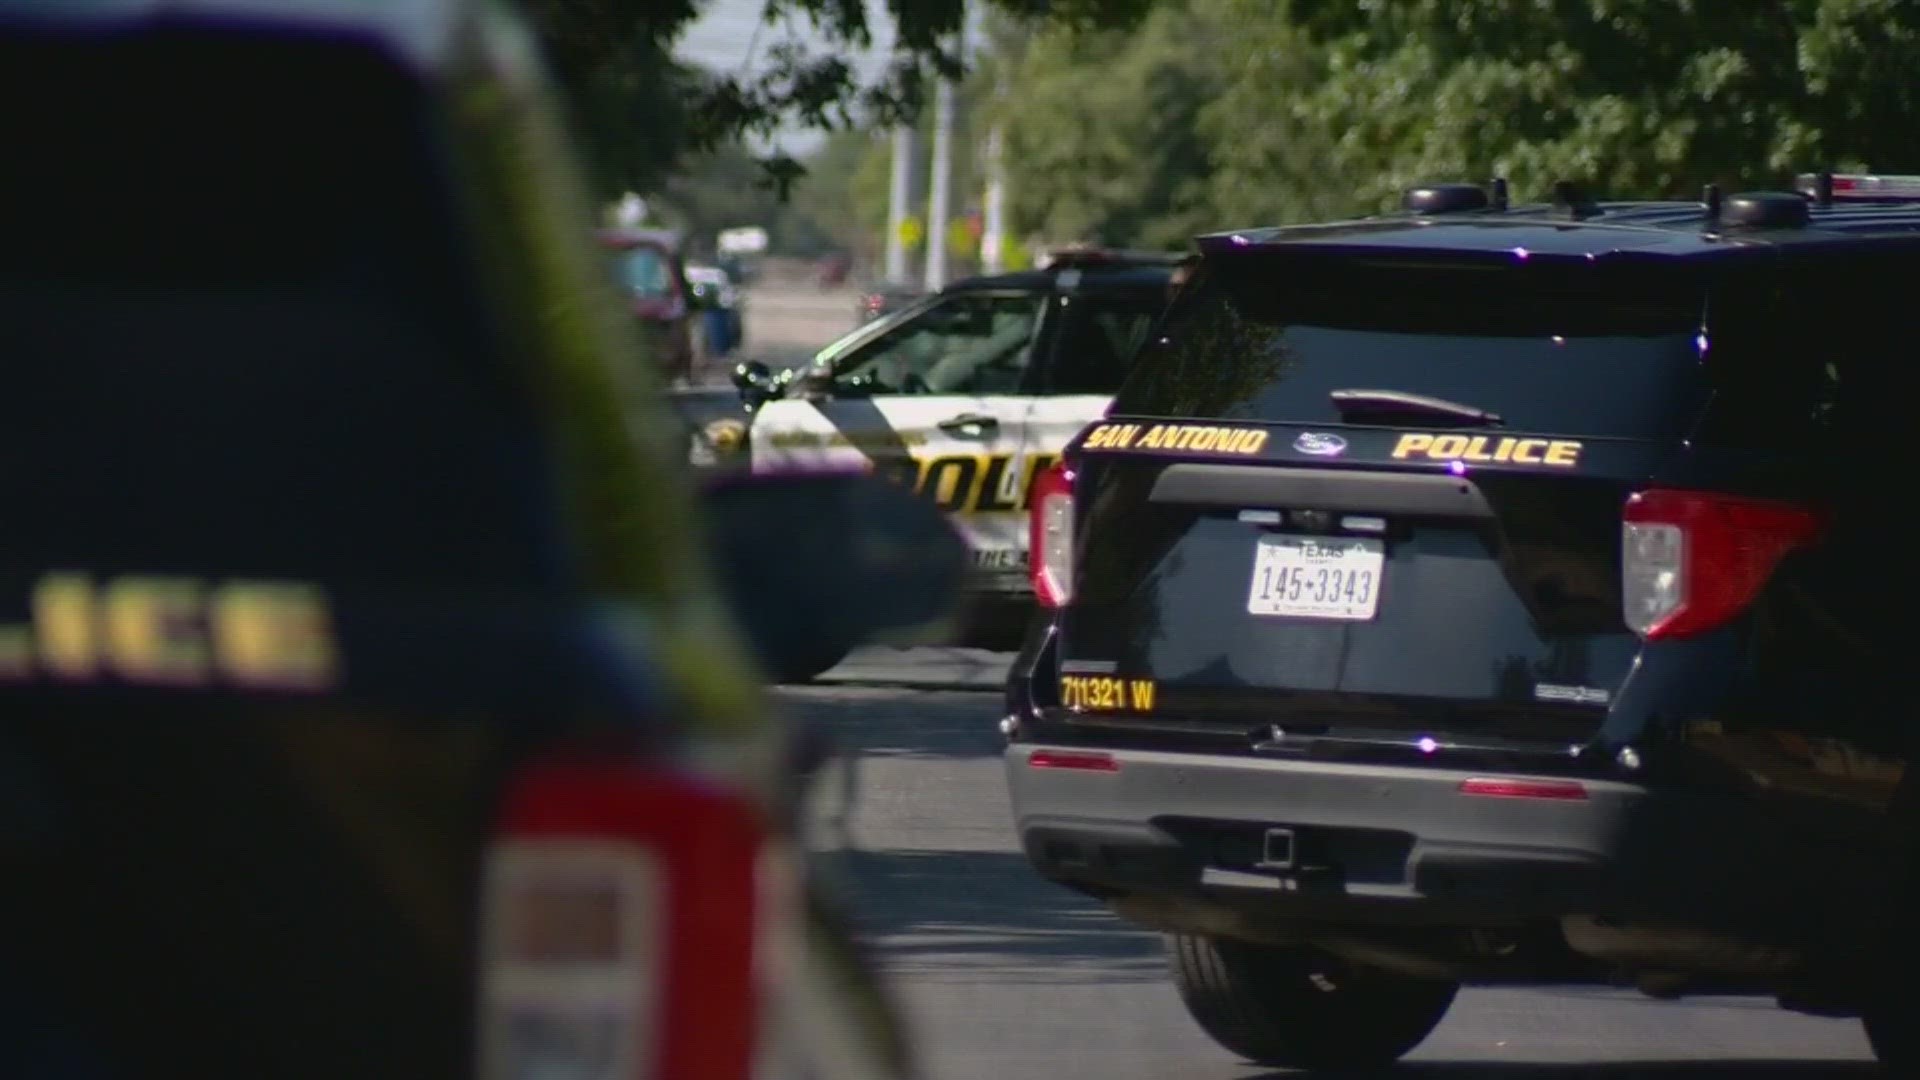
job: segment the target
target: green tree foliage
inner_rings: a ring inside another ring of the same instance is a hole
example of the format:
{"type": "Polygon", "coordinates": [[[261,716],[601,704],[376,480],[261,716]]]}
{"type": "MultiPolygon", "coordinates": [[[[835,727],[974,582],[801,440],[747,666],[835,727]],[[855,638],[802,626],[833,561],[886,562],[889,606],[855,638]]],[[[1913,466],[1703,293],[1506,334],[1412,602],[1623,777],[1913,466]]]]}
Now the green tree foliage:
{"type": "MultiPolygon", "coordinates": [[[[892,142],[888,131],[870,128],[835,133],[820,152],[806,162],[807,175],[794,190],[794,202],[840,248],[869,260],[878,260],[884,247],[891,187],[892,142]]],[[[960,84],[953,137],[950,147],[954,222],[978,208],[986,178],[978,153],[985,126],[982,118],[988,104],[991,63],[974,72],[960,84]]],[[[930,108],[913,120],[922,156],[916,162],[916,199],[912,212],[923,217],[928,210],[927,166],[934,127],[930,108]]],[[[949,251],[959,272],[967,272],[974,242],[970,236],[961,246],[950,242],[949,251]]]]}
{"type": "MultiPolygon", "coordinates": [[[[883,125],[918,114],[933,75],[962,73],[956,46],[966,0],[885,0],[897,43],[890,70],[873,84],[862,84],[848,57],[873,44],[867,0],[763,0],[762,20],[770,25],[791,18],[811,24],[825,40],[817,51],[782,43],[768,50],[764,67],[752,74],[696,73],[672,62],[672,43],[699,15],[704,0],[527,0],[527,10],[540,32],[557,83],[565,95],[577,138],[583,143],[600,193],[655,192],[686,152],[710,151],[749,135],[769,136],[784,122],[796,120],[821,128],[843,128],[859,122],[883,125]]],[[[1057,26],[1085,29],[1129,25],[1140,17],[1152,0],[987,0],[999,11],[1057,26]]],[[[762,162],[779,191],[802,172],[797,163],[775,154],[762,162]]]]}
{"type": "Polygon", "coordinates": [[[834,132],[806,162],[807,174],[795,188],[779,237],[794,254],[808,256],[840,249],[861,257],[873,257],[885,226],[889,181],[889,156],[883,152],[888,143],[878,133],[854,129],[834,132]]]}
{"type": "Polygon", "coordinates": [[[1210,151],[1196,123],[1201,107],[1221,90],[1227,74],[1212,59],[1224,46],[1223,25],[1192,3],[1166,3],[1154,10],[1136,32],[1053,29],[1037,35],[1004,65],[1003,93],[995,105],[1005,121],[1014,220],[1021,230],[1053,240],[1177,246],[1211,218],[1206,198],[1210,151]]]}
{"type": "Polygon", "coordinates": [[[1521,189],[1539,192],[1561,177],[1583,181],[1604,195],[1692,195],[1707,181],[1745,187],[1780,182],[1794,172],[1823,164],[1890,169],[1916,156],[1909,132],[1920,112],[1911,74],[1920,62],[1920,5],[1896,0],[1429,0],[1364,5],[1326,0],[1293,0],[1291,18],[1325,44],[1324,80],[1300,104],[1313,124],[1340,133],[1335,168],[1365,186],[1363,200],[1377,203],[1416,178],[1508,174],[1521,189]]]}
{"type": "MultiPolygon", "coordinates": [[[[1322,219],[1385,209],[1413,182],[1507,176],[1518,199],[1543,197],[1557,179],[1575,179],[1601,197],[1694,196],[1707,181],[1733,189],[1783,185],[1794,173],[1819,167],[1920,172],[1920,80],[1920,2],[1892,0],[1161,0],[1140,20],[1142,0],[1088,0],[1036,20],[1043,0],[997,0],[987,59],[966,81],[955,168],[956,214],[966,213],[983,185],[972,156],[990,118],[1005,121],[1014,236],[1171,248],[1208,229],[1322,219]]],[[[847,134],[818,160],[819,184],[801,195],[820,234],[869,255],[883,239],[890,147],[883,138],[847,134]]],[[[919,10],[919,0],[893,0],[915,27],[950,26],[955,9],[919,10]]],[[[777,93],[734,115],[777,113],[777,93]]],[[[862,101],[902,89],[891,83],[840,100],[862,101]]],[[[710,103],[712,90],[683,90],[680,101],[710,103]]],[[[936,55],[939,36],[912,34],[936,55]]]]}
{"type": "Polygon", "coordinates": [[[1602,197],[1693,197],[1707,181],[1734,189],[1783,185],[1794,173],[1820,167],[1920,172],[1920,81],[1920,3],[1891,0],[1169,0],[1134,33],[1045,30],[1012,51],[1004,91],[1018,148],[1010,157],[1018,225],[1051,238],[1159,245],[1208,229],[1317,219],[1384,209],[1413,182],[1508,176],[1518,198],[1542,197],[1558,179],[1574,179],[1602,197]]]}
{"type": "Polygon", "coordinates": [[[870,158],[875,136],[853,129],[834,133],[806,162],[807,175],[784,200],[758,160],[739,145],[727,144],[708,152],[689,155],[650,201],[650,211],[663,223],[682,232],[696,257],[711,257],[711,245],[720,229],[755,224],[767,229],[772,250],[791,257],[817,257],[836,250],[860,250],[863,241],[877,237],[884,226],[887,192],[886,157],[870,158]]]}

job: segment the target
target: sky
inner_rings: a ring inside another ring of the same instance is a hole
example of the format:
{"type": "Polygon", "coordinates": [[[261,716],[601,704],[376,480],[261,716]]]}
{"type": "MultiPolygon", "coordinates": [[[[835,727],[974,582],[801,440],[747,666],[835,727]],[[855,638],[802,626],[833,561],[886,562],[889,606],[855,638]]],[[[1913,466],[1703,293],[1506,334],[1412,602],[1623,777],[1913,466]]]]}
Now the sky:
{"type": "MultiPolygon", "coordinates": [[[[698,20],[687,29],[675,49],[682,61],[719,71],[758,70],[767,46],[785,40],[797,40],[818,46],[822,39],[804,19],[785,26],[760,26],[763,0],[710,0],[698,20]]],[[[883,72],[893,37],[892,22],[881,0],[868,0],[869,24],[873,29],[874,47],[855,59],[855,68],[868,80],[883,72]]],[[[789,127],[778,133],[773,141],[781,150],[800,157],[818,147],[825,137],[821,132],[789,127]]]]}

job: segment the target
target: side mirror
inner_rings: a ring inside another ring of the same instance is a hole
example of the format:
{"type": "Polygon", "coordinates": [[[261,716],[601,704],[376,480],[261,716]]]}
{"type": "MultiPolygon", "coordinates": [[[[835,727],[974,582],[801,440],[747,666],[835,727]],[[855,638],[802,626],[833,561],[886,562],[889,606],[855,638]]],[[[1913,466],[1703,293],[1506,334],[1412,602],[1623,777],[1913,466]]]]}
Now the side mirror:
{"type": "Polygon", "coordinates": [[[855,647],[874,641],[920,637],[937,630],[954,612],[969,565],[966,543],[934,504],[897,485],[863,473],[796,472],[718,477],[708,482],[702,493],[713,562],[729,604],[765,668],[781,681],[803,681],[834,665],[855,647]]]}

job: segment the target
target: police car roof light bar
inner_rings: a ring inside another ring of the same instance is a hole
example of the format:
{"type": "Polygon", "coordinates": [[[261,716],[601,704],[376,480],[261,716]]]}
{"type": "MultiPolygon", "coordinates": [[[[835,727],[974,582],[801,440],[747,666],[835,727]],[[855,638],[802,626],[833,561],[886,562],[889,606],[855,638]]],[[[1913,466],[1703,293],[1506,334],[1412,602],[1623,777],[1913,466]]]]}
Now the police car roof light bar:
{"type": "Polygon", "coordinates": [[[1796,187],[1803,194],[1812,196],[1824,206],[1833,201],[1920,201],[1920,174],[1808,173],[1797,177],[1796,187]]]}

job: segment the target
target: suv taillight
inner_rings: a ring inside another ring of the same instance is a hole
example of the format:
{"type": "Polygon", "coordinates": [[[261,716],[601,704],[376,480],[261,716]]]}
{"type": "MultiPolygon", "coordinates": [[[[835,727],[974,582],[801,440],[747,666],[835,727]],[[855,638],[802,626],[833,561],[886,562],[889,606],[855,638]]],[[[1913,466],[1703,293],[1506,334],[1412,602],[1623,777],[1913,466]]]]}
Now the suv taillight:
{"type": "Polygon", "coordinates": [[[552,1077],[634,1080],[674,1077],[749,1078],[761,1033],[756,947],[765,918],[761,860],[766,844],[759,808],[749,797],[702,778],[632,758],[579,757],[540,761],[510,780],[498,835],[488,854],[482,910],[479,1039],[480,1075],[488,1080],[552,1077]]]}
{"type": "Polygon", "coordinates": [[[1072,483],[1074,474],[1062,463],[1057,463],[1035,478],[1030,506],[1029,562],[1030,578],[1037,600],[1043,607],[1058,608],[1068,602],[1072,594],[1073,517],[1074,513],[1072,483]]]}
{"type": "Polygon", "coordinates": [[[1630,496],[1623,512],[1622,586],[1625,622],[1637,633],[1650,640],[1678,638],[1711,630],[1738,616],[1759,593],[1782,558],[1792,550],[1815,542],[1823,525],[1818,512],[1799,505],[1691,491],[1653,489],[1630,496]]]}

